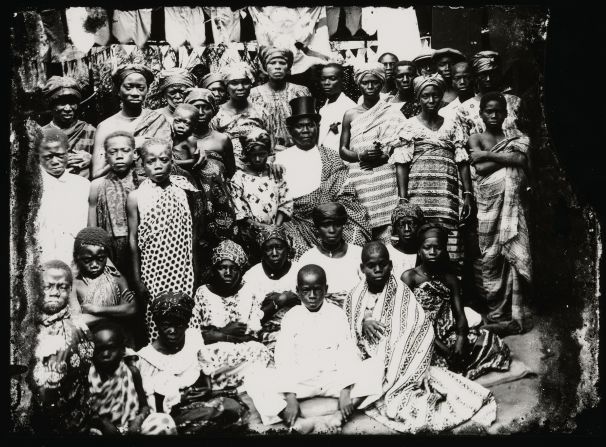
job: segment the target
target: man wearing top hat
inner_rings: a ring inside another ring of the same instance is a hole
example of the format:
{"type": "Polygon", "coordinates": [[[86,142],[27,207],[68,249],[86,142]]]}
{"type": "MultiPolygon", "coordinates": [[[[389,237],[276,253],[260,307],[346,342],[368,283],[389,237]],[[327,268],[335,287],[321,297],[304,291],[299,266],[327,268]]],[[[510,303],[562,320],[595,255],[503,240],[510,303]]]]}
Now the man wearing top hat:
{"type": "Polygon", "coordinates": [[[284,167],[284,177],[294,200],[294,207],[292,219],[284,224],[286,230],[293,239],[293,247],[295,251],[295,259],[318,242],[312,215],[315,206],[328,202],[340,202],[347,210],[349,218],[343,232],[345,241],[362,246],[370,237],[369,223],[366,212],[360,203],[352,186],[346,183],[348,176],[348,169],[336,152],[318,145],[320,115],[315,110],[315,102],[312,96],[297,97],[289,102],[293,113],[286,120],[286,124],[293,141],[294,145],[276,154],[275,162],[284,167]]]}

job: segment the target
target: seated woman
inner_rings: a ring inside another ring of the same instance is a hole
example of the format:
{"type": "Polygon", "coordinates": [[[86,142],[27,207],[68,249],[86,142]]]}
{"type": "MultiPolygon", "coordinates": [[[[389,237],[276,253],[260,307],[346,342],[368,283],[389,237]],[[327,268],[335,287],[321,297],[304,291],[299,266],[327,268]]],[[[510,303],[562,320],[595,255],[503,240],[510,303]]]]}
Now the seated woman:
{"type": "Polygon", "coordinates": [[[417,300],[422,306],[434,326],[435,336],[435,349],[431,364],[447,367],[455,372],[459,372],[472,380],[490,371],[508,371],[512,357],[509,348],[499,336],[484,329],[468,328],[468,323],[461,300],[458,278],[450,271],[447,247],[447,234],[445,228],[432,224],[427,224],[419,229],[419,247],[420,266],[407,271],[402,276],[402,281],[412,289],[417,300]]]}
{"type": "Polygon", "coordinates": [[[239,245],[228,239],[221,242],[213,251],[211,260],[212,266],[212,275],[209,283],[200,287],[196,292],[194,308],[190,328],[201,330],[208,349],[201,352],[200,359],[202,371],[210,377],[213,389],[222,389],[240,386],[249,366],[257,363],[266,366],[269,361],[269,350],[258,341],[257,335],[261,328],[261,300],[256,297],[250,288],[242,284],[242,269],[247,262],[247,256],[239,245]]]}
{"type": "Polygon", "coordinates": [[[348,217],[345,207],[339,203],[329,202],[316,207],[313,212],[313,218],[319,237],[319,244],[305,252],[298,261],[300,266],[315,264],[323,268],[326,273],[328,285],[328,293],[326,300],[343,308],[343,301],[350,291],[362,277],[360,269],[360,259],[362,247],[347,243],[343,237],[343,229],[348,217]]]}
{"type": "Polygon", "coordinates": [[[300,304],[300,300],[295,292],[296,286],[297,271],[290,260],[292,253],[291,242],[281,227],[270,226],[260,234],[259,241],[263,253],[262,261],[249,269],[243,276],[243,282],[253,287],[255,295],[263,300],[261,304],[263,315],[261,320],[262,326],[260,334],[261,341],[268,347],[273,355],[277,335],[280,331],[282,319],[286,312],[294,306],[300,304]]]}
{"type": "Polygon", "coordinates": [[[419,228],[424,222],[424,216],[421,208],[417,205],[412,205],[407,202],[401,201],[392,213],[391,219],[393,231],[392,244],[386,244],[393,266],[392,274],[399,280],[404,271],[414,268],[416,266],[417,258],[418,243],[416,233],[419,228]]]}

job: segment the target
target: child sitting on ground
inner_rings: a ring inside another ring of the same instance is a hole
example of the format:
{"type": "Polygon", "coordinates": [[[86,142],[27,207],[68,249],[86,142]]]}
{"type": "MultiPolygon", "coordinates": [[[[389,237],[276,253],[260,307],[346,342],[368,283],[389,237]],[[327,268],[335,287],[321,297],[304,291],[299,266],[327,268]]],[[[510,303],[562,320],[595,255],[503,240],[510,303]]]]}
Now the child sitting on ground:
{"type": "Polygon", "coordinates": [[[93,363],[90,368],[88,378],[93,414],[91,425],[93,431],[111,435],[128,433],[153,434],[176,434],[175,423],[169,415],[162,413],[152,413],[147,402],[140,373],[134,362],[134,357],[126,357],[125,339],[120,326],[111,321],[107,320],[100,323],[95,327],[93,363]]]}
{"type": "Polygon", "coordinates": [[[327,290],[326,274],[322,268],[316,265],[307,265],[299,270],[297,281],[297,292],[303,305],[294,307],[284,316],[275,349],[275,369],[265,368],[248,374],[245,381],[245,387],[261,417],[263,424],[268,425],[283,421],[290,428],[301,433],[308,433],[312,431],[339,430],[341,426],[351,415],[363,397],[381,393],[381,374],[374,370],[376,362],[362,361],[351,337],[349,326],[344,311],[334,304],[324,301],[327,290]],[[333,398],[322,416],[309,417],[309,407],[313,403],[301,401],[316,396],[333,398]]]}
{"type": "Polygon", "coordinates": [[[199,120],[199,113],[196,107],[190,104],[180,104],[175,108],[172,127],[173,135],[173,158],[176,165],[187,170],[191,170],[197,158],[197,140],[193,135],[193,124],[199,120]]]}
{"type": "MultiPolygon", "coordinates": [[[[131,325],[133,316],[138,312],[134,294],[128,287],[126,280],[114,266],[109,257],[112,248],[110,235],[103,228],[93,227],[86,227],[77,234],[74,244],[74,259],[79,271],[74,282],[77,298],[82,310],[84,321],[90,326],[103,318],[116,318],[124,327],[131,325]]],[[[127,346],[133,347],[133,333],[127,333],[127,346]]]]}

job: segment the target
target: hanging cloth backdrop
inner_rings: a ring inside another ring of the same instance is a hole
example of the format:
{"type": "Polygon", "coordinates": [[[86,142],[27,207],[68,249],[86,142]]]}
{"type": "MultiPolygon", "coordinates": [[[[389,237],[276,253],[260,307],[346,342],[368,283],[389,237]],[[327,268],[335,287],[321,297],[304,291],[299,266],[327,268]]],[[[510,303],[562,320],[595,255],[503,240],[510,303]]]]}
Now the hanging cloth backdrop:
{"type": "Polygon", "coordinates": [[[128,11],[114,10],[112,29],[112,33],[120,43],[125,44],[133,42],[138,46],[141,47],[146,43],[150,36],[151,32],[151,22],[152,8],[128,11]]]}
{"type": "Polygon", "coordinates": [[[91,48],[96,44],[102,46],[107,45],[111,37],[108,17],[105,9],[97,7],[72,7],[65,10],[66,19],[69,37],[76,49],[84,53],[88,53],[91,48]]]}
{"type": "Polygon", "coordinates": [[[241,36],[240,15],[242,11],[245,15],[245,9],[234,11],[229,7],[208,7],[207,10],[211,18],[211,26],[215,45],[216,44],[227,44],[231,42],[239,42],[241,36]]]}
{"type": "Polygon", "coordinates": [[[206,42],[205,19],[202,7],[164,7],[165,21],[165,37],[167,42],[172,48],[177,49],[187,42],[193,47],[200,47],[206,42]]]}
{"type": "MultiPolygon", "coordinates": [[[[376,58],[386,52],[394,53],[401,60],[411,60],[419,54],[422,48],[416,13],[413,7],[406,8],[398,7],[399,8],[381,7],[378,8],[369,7],[363,8],[361,21],[363,30],[370,35],[377,31],[377,38],[378,48],[376,52],[376,58]]],[[[368,59],[370,63],[377,59],[368,54],[368,59]]]]}

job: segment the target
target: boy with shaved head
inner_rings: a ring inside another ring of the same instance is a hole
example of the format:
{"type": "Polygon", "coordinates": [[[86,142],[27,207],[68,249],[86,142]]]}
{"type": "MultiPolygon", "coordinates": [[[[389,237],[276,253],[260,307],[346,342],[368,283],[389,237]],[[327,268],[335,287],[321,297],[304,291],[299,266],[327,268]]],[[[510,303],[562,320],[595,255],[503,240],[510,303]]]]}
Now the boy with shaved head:
{"type": "Polygon", "coordinates": [[[297,289],[302,305],[293,307],[283,318],[275,349],[275,369],[264,369],[248,376],[245,382],[245,386],[266,426],[282,421],[292,429],[302,433],[317,432],[324,428],[337,429],[350,417],[362,398],[380,392],[380,371],[374,369],[376,362],[361,362],[358,351],[352,341],[345,314],[339,307],[324,300],[328,287],[324,270],[316,265],[310,264],[300,268],[297,279],[297,289]],[[310,417],[309,402],[304,403],[299,401],[317,396],[333,398],[322,416],[310,417]]]}

